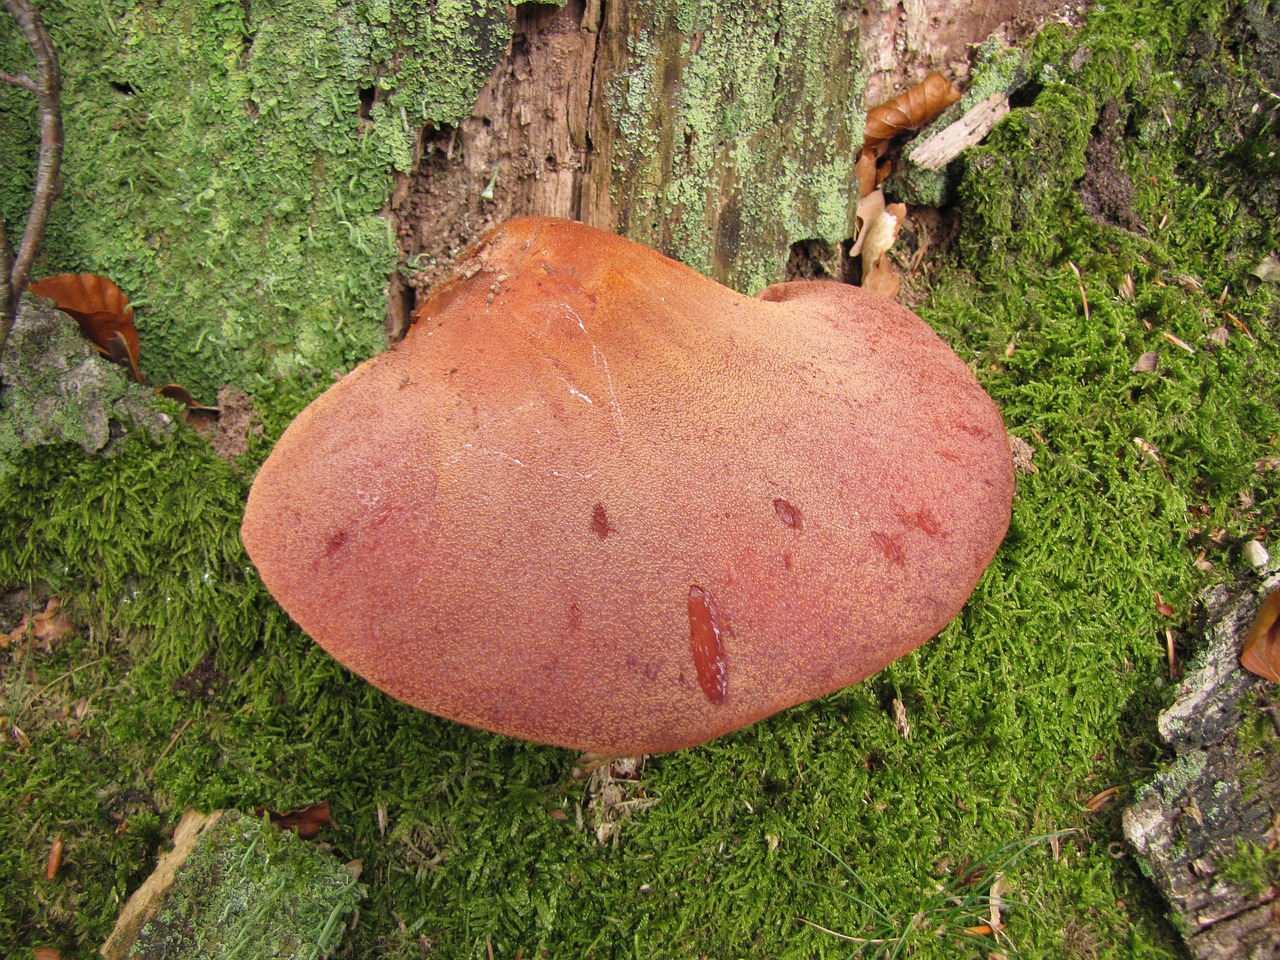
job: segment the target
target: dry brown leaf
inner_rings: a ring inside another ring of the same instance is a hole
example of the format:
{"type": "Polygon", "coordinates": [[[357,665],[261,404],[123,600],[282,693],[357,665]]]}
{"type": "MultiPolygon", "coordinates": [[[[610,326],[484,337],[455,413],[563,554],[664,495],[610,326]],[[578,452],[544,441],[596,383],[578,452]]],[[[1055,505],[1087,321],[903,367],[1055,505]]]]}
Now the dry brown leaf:
{"type": "Polygon", "coordinates": [[[864,269],[862,289],[875,293],[887,299],[896,299],[900,289],[901,279],[895,267],[890,262],[887,257],[882,257],[871,265],[870,272],[864,269]]]}
{"type": "Polygon", "coordinates": [[[895,242],[902,223],[906,215],[906,205],[901,203],[886,205],[880,216],[868,224],[862,251],[864,270],[868,263],[876,263],[888,252],[895,242]]]}
{"type": "Polygon", "coordinates": [[[874,191],[877,185],[877,167],[876,158],[871,151],[863,150],[860,154],[856,166],[855,171],[860,190],[859,197],[864,198],[874,191]]]}
{"type": "Polygon", "coordinates": [[[61,600],[57,598],[50,598],[44,611],[31,618],[32,631],[36,639],[49,646],[78,632],[78,626],[61,613],[61,600]]]}
{"type": "Polygon", "coordinates": [[[897,298],[901,281],[896,269],[889,261],[886,254],[895,241],[902,222],[906,215],[906,205],[901,203],[885,206],[882,191],[876,190],[859,204],[859,216],[867,218],[851,251],[851,256],[861,252],[863,268],[861,288],[891,299],[897,298]]]}
{"type": "Polygon", "coordinates": [[[1263,602],[1253,625],[1248,634],[1241,657],[1241,665],[1251,672],[1273,682],[1280,682],[1280,587],[1271,592],[1263,602]]]}
{"type": "Polygon", "coordinates": [[[870,226],[878,220],[884,214],[886,207],[884,193],[880,190],[874,190],[860,199],[855,215],[855,236],[854,241],[848,253],[850,257],[858,256],[862,253],[870,226]]]}
{"type": "Polygon", "coordinates": [[[310,839],[316,836],[322,826],[331,820],[329,801],[323,801],[304,808],[282,813],[266,807],[260,807],[254,812],[258,816],[267,813],[272,823],[282,830],[294,830],[301,839],[310,839]]]}
{"type": "Polygon", "coordinates": [[[62,956],[58,950],[54,948],[36,948],[33,952],[33,960],[62,960],[62,956]]]}
{"type": "Polygon", "coordinates": [[[109,279],[95,274],[62,274],[32,282],[28,289],[33,293],[53,300],[58,308],[76,319],[83,335],[105,356],[129,368],[135,382],[145,383],[138,366],[140,351],[139,337],[133,321],[133,308],[119,287],[109,279]]]}
{"type": "Polygon", "coordinates": [[[893,138],[903,133],[917,131],[937,117],[941,112],[961,98],[961,92],[940,73],[930,73],[920,84],[868,112],[865,131],[864,149],[881,156],[893,138]]]}

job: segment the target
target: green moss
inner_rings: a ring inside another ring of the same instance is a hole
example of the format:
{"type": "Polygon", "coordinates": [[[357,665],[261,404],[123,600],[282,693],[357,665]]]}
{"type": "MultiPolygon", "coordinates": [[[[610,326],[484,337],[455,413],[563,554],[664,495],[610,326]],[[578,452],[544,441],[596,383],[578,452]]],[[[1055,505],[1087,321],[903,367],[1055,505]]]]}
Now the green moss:
{"type": "Polygon", "coordinates": [[[314,960],[331,955],[342,937],[347,919],[357,907],[366,890],[340,862],[288,831],[280,831],[264,820],[251,819],[231,810],[201,836],[194,851],[183,865],[158,914],[143,927],[128,956],[132,958],[165,958],[169,960],[283,958],[314,960]]]}
{"type": "Polygon", "coordinates": [[[1272,849],[1254,842],[1238,838],[1236,844],[1236,853],[1220,865],[1222,880],[1247,890],[1250,896],[1257,896],[1280,882],[1280,850],[1272,849]]]}
{"type": "MultiPolygon", "coordinates": [[[[255,398],[268,430],[235,471],[184,430],[168,441],[131,438],[111,460],[90,458],[74,445],[22,454],[0,488],[0,584],[61,592],[89,635],[0,663],[6,723],[26,731],[28,750],[6,741],[0,755],[0,937],[16,951],[47,944],[87,956],[107,934],[116,905],[144,876],[165,824],[185,806],[288,809],[327,798],[335,814],[325,836],[341,859],[360,858],[371,893],[349,938],[351,955],[393,958],[524,956],[821,958],[851,950],[800,919],[862,937],[879,927],[845,894],[856,893],[839,861],[801,838],[816,837],[877,894],[877,908],[900,929],[938,888],[956,889],[968,868],[1005,843],[1072,830],[1030,850],[1006,872],[1006,934],[1024,957],[1121,956],[1167,960],[1183,955],[1161,905],[1131,860],[1110,855],[1122,837],[1115,806],[1091,815],[1082,802],[1109,785],[1131,795],[1161,761],[1154,721],[1171,692],[1156,591],[1182,615],[1207,583],[1241,572],[1234,544],[1280,526],[1280,474],[1256,470],[1280,432],[1280,357],[1273,337],[1280,299],[1267,284],[1251,292],[1242,280],[1276,241],[1251,192],[1209,189],[1236,144],[1203,137],[1205,75],[1179,54],[1194,14],[1217,36],[1222,10],[1142,1],[1098,8],[1081,36],[1054,29],[1037,45],[1027,101],[995,139],[1006,150],[966,169],[965,262],[947,265],[919,310],[975,369],[1014,433],[1033,445],[1038,473],[1021,475],[1010,535],[959,618],[935,640],[866,682],[695,749],[647,760],[640,785],[656,805],[622,823],[618,845],[599,845],[590,827],[590,797],[566,753],[466,729],[397,704],[337,665],[297,630],[264,593],[236,537],[249,471],[328,372],[293,363],[297,376],[256,384],[255,398]],[[1145,235],[1098,224],[1085,214],[1074,187],[1097,114],[1115,96],[1131,133],[1120,146],[1145,235]],[[194,696],[173,682],[209,656],[222,677],[194,696]],[[45,881],[43,859],[56,833],[70,841],[62,873],[45,881]],[[913,733],[905,741],[893,725],[892,700],[903,702],[913,733]],[[1147,350],[1161,355],[1155,374],[1134,373],[1132,363],[1147,350]],[[1219,349],[1207,335],[1220,324],[1231,334],[1219,349]],[[1193,566],[1202,549],[1214,570],[1193,566]]],[[[915,957],[949,959],[966,946],[922,936],[915,957]]],[[[1216,69],[1248,71],[1212,44],[1216,69]]],[[[703,28],[695,8],[680,6],[682,26],[703,28]]],[[[741,116],[724,115],[726,129],[748,131],[741,116]]],[[[648,123],[638,116],[631,134],[643,145],[648,123]]],[[[313,324],[321,343],[346,335],[313,324]]],[[[658,62],[640,44],[636,63],[658,62]]]]}
{"type": "MultiPolygon", "coordinates": [[[[142,364],[152,381],[181,381],[206,402],[227,381],[251,387],[267,379],[343,371],[381,348],[387,281],[397,256],[388,223],[379,215],[391,191],[393,171],[408,169],[421,125],[455,123],[465,116],[511,34],[505,6],[483,0],[297,0],[268,4],[175,0],[143,5],[59,0],[41,6],[63,63],[66,141],[63,196],[55,207],[41,272],[86,271],[110,275],[134,301],[143,344],[142,364]],[[360,117],[361,90],[376,90],[369,123],[360,117]]],[[[34,130],[22,92],[5,88],[0,133],[0,157],[15,177],[6,177],[0,201],[12,232],[25,216],[34,130]]],[[[0,54],[6,64],[23,62],[15,27],[7,17],[0,21],[0,54]]]]}
{"type": "Polygon", "coordinates": [[[622,139],[613,177],[615,200],[626,213],[619,232],[665,252],[732,287],[750,293],[781,279],[790,244],[808,238],[837,243],[852,234],[854,202],[854,152],[862,137],[862,83],[853,61],[856,29],[849,16],[825,2],[787,0],[775,9],[743,3],[680,3],[642,8],[640,24],[629,46],[629,69],[615,78],[609,104],[622,139]]]}

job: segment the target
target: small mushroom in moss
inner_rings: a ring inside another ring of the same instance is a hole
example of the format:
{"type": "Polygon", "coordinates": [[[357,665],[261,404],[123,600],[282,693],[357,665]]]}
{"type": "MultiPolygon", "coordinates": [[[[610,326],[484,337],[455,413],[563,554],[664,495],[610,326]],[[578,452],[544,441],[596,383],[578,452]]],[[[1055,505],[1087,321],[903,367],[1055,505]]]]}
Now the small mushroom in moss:
{"type": "Polygon", "coordinates": [[[1248,634],[1241,656],[1241,665],[1251,672],[1270,681],[1280,683],[1280,588],[1276,588],[1266,597],[1248,634]]]}
{"type": "Polygon", "coordinates": [[[637,243],[573,222],[523,217],[492,231],[463,260],[456,275],[422,302],[407,338],[342,379],[292,422],[254,481],[242,538],[268,589],[305,631],[344,664],[391,695],[426,711],[498,732],[611,756],[693,746],[862,679],[931,638],[960,610],[1007,531],[1013,487],[1010,447],[1000,415],[964,363],[913,313],[880,297],[834,282],[782,283],[748,299],[637,243]]]}

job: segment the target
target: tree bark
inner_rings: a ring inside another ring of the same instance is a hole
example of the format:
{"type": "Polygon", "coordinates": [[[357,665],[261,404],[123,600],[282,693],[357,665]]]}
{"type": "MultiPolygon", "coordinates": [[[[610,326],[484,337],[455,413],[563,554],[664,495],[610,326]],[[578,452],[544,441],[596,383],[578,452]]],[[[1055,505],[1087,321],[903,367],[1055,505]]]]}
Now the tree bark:
{"type": "Polygon", "coordinates": [[[514,39],[468,118],[455,128],[434,129],[424,137],[417,169],[399,183],[391,205],[403,258],[414,268],[394,283],[388,333],[394,338],[405,330],[415,288],[429,286],[458,249],[491,226],[520,213],[576,218],[650,245],[727,285],[750,292],[781,278],[791,244],[814,237],[834,244],[851,235],[856,196],[854,165],[864,114],[856,19],[836,3],[783,0],[763,8],[746,2],[705,3],[689,16],[673,4],[570,0],[560,9],[527,4],[518,8],[514,39]]]}

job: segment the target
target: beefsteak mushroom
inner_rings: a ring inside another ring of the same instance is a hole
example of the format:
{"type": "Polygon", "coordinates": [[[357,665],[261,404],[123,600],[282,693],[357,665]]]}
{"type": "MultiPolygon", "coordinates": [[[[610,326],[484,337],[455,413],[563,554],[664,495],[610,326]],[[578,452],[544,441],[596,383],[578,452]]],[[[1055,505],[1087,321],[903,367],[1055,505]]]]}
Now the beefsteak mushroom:
{"type": "Polygon", "coordinates": [[[302,629],[342,663],[395,698],[443,717],[530,740],[610,755],[669,751],[695,745],[864,678],[931,638],[960,610],[1007,531],[1013,487],[1010,448],[999,413],[963,362],[915,314],[892,302],[836,282],[783,283],[748,299],[647,248],[576,222],[522,217],[495,229],[464,257],[456,274],[421,303],[406,339],[345,376],[292,422],[254,480],[242,529],[243,541],[267,588],[302,629]]]}

